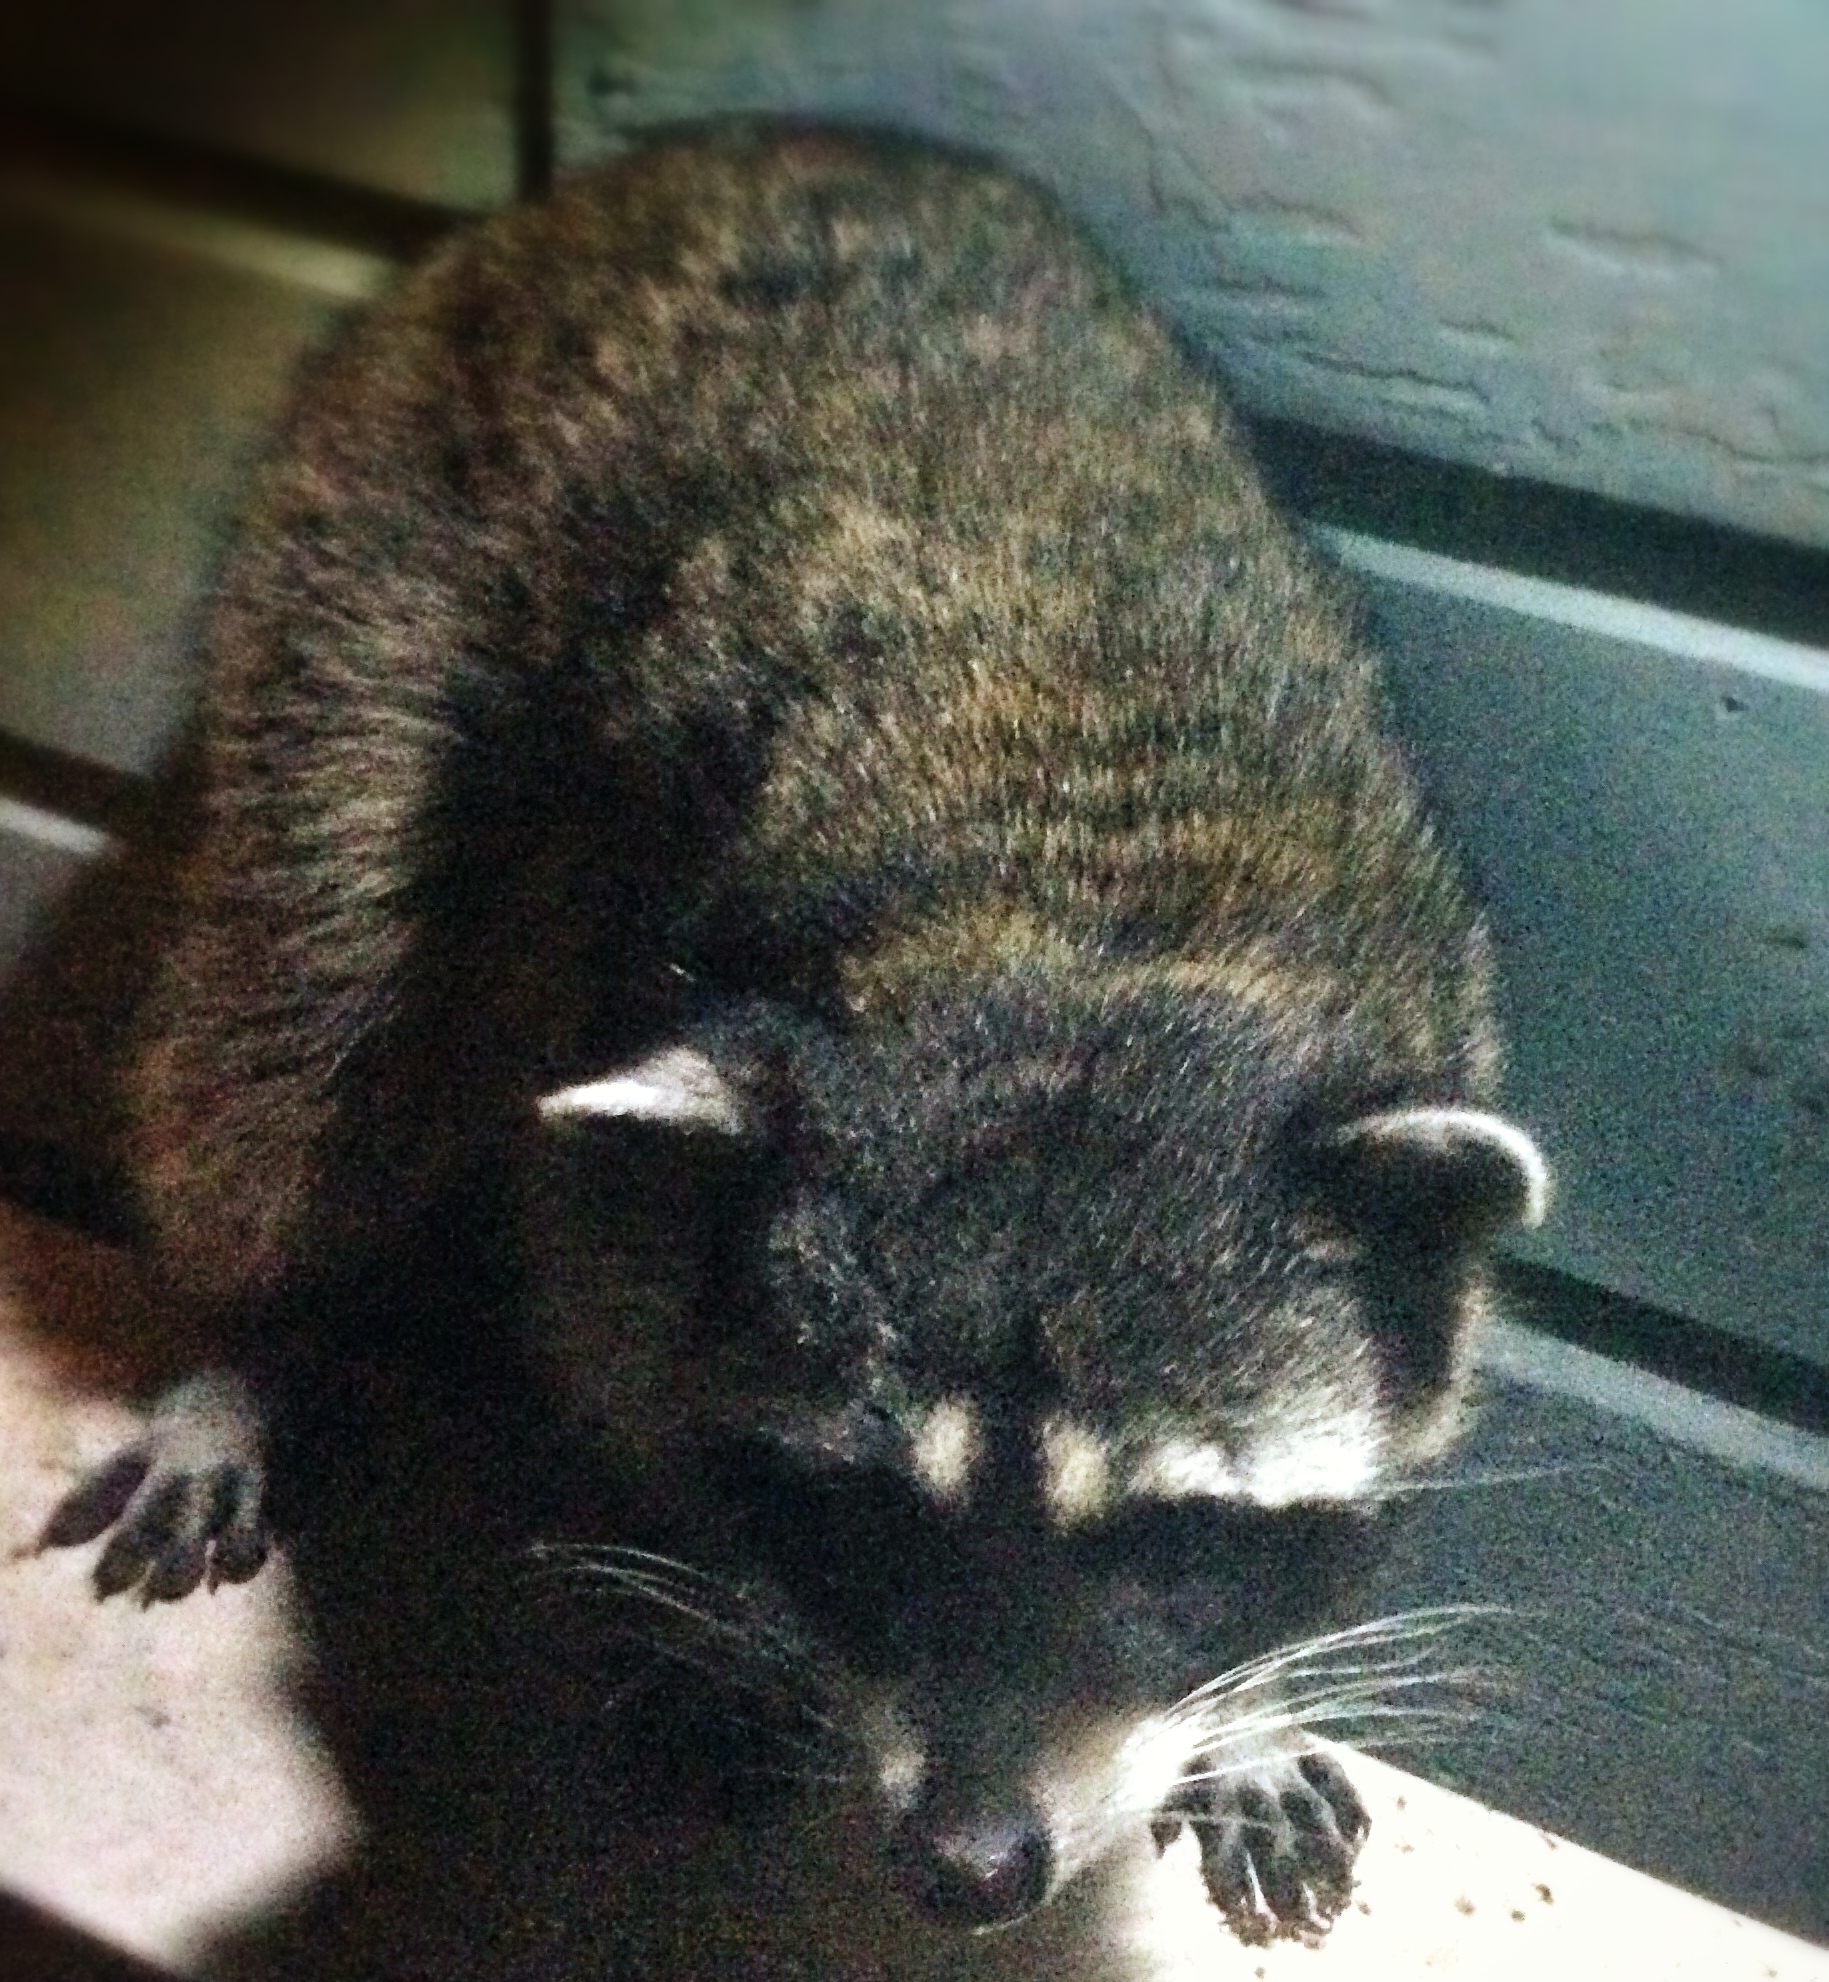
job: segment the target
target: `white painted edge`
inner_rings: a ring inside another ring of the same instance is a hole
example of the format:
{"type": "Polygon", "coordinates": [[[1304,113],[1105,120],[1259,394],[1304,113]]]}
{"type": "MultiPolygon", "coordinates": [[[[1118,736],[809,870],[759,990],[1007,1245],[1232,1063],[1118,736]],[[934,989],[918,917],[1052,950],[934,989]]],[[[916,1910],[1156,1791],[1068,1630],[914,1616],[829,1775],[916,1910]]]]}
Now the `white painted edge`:
{"type": "Polygon", "coordinates": [[[136,194],[83,185],[35,168],[0,170],[0,202],[60,224],[186,255],[347,302],[368,300],[386,286],[395,266],[385,257],[136,194]]]}
{"type": "Polygon", "coordinates": [[[1740,1469],[1769,1473],[1818,1492],[1829,1494],[1829,1438],[1776,1422],[1756,1413],[1515,1323],[1492,1318],[1476,1335],[1476,1359],[1482,1370],[1505,1381],[1561,1396],[1637,1423],[1669,1441],[1740,1469]]]}
{"type": "Polygon", "coordinates": [[[1332,526],[1313,526],[1312,535],[1346,565],[1366,575],[1439,592],[1623,642],[1640,645],[1691,662],[1723,667],[1829,695],[1829,652],[1608,594],[1453,558],[1332,526]]]}
{"type": "Polygon", "coordinates": [[[33,842],[87,858],[98,857],[113,845],[110,836],[102,831],[19,800],[0,796],[0,830],[33,842]]]}

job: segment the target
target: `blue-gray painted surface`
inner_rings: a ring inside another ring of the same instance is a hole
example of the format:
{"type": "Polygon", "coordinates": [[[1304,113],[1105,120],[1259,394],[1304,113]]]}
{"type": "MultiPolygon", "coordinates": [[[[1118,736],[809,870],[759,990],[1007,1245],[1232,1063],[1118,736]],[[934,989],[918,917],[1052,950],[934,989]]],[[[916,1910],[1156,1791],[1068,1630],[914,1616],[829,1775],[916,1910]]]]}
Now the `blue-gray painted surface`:
{"type": "Polygon", "coordinates": [[[1829,693],[1381,577],[1368,581],[1404,729],[1452,833],[1467,850],[1500,939],[1513,1106],[1541,1137],[1559,1176],[1552,1219],[1519,1249],[1544,1263],[1777,1347],[1829,1363],[1829,693]]]}
{"type": "Polygon", "coordinates": [[[1495,1482],[1422,1493],[1372,1601],[1379,1610],[1446,1602],[1501,1604],[1506,1613],[1465,1627],[1439,1649],[1443,1664],[1484,1664],[1492,1684],[1458,1689],[1472,1718],[1401,1754],[1419,1772],[1679,1885],[1817,1940],[1829,1940],[1829,1498],[1804,1486],[1704,1457],[1620,1416],[1540,1391],[1489,1379],[1484,1412],[1450,1474],[1495,1482]]]}

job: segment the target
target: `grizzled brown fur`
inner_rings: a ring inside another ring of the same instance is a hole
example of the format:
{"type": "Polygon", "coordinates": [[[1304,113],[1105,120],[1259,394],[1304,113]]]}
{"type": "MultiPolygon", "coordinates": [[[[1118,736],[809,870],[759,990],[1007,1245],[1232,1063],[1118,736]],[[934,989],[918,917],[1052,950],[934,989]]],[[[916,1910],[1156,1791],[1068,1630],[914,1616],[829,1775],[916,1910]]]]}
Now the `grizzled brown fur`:
{"type": "MultiPolygon", "coordinates": [[[[140,1092],[142,1169],[171,1286],[257,1335],[330,1314],[383,1333],[440,1296],[373,1292],[403,1252],[450,1256],[492,1185],[513,1176],[524,1211],[509,1326],[617,1509],[583,1580],[687,1633],[686,1670],[744,1645],[771,1699],[791,1672],[901,1849],[920,1906],[975,1925],[1017,1917],[1151,1818],[1197,1827],[1208,1890],[1244,1934],[1315,1933],[1346,1902],[1364,1811],[1267,1690],[1286,1658],[1322,1659],[1384,1494],[1452,1432],[1487,1237],[1540,1208],[1544,1170],[1527,1137],[1495,1116],[1486,941],[1379,720],[1374,669],[1332,580],[1269,507],[1216,392],[1038,191],[975,161],[887,138],[734,127],[674,136],[454,243],[358,325],[304,382],[214,602],[203,732],[209,812],[189,878],[191,914],[151,1010],[140,1092]]],[[[97,1582],[166,1596],[259,1566],[265,1478],[236,1384],[207,1377],[162,1405],[144,1447],[54,1524],[58,1541],[115,1528],[97,1582]]]]}
{"type": "Polygon", "coordinates": [[[1333,586],[1266,504],[1226,409],[1042,196],[930,149],[742,135],[669,146],[466,237],[408,280],[311,374],[254,500],[211,623],[207,726],[213,814],[191,881],[197,912],[168,979],[140,1097],[151,1208],[181,1276],[228,1304],[285,1270],[337,1175],[366,1156],[417,1166],[458,1105],[481,1114],[575,1027],[566,972],[601,965],[596,1044],[629,1047],[665,1030],[679,1004],[679,974],[848,1005],[867,1028],[921,999],[1035,972],[1064,983],[1194,983],[1282,1028],[1351,1031],[1368,1089],[1480,1100],[1493,1078],[1483,941],[1377,720],[1373,670],[1333,586]],[[421,1092],[430,1067],[443,1090],[428,1120],[388,1120],[371,1095],[421,1092]]]}

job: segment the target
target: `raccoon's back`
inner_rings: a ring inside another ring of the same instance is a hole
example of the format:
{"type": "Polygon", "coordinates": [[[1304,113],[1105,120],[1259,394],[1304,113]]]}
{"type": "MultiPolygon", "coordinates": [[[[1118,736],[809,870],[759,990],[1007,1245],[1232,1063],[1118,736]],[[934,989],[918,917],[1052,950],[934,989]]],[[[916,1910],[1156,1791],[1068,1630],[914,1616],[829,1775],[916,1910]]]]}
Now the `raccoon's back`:
{"type": "Polygon", "coordinates": [[[1183,963],[1387,1007],[1380,1026],[1436,1053],[1480,1028],[1477,935],[1376,722],[1370,669],[1326,580],[1271,512],[1220,400],[1040,193],[973,160],[883,140],[743,127],[676,136],[455,242],[363,321],[307,376],[256,493],[214,611],[205,716],[212,814],[191,878],[199,913],[155,1014],[145,1082],[148,1169],[168,1223],[230,1231],[232,1251],[261,1253],[311,1192],[331,1134],[382,1145],[415,1110],[407,1097],[456,1070],[498,1092],[579,1020],[560,986],[593,983],[591,1023],[629,1044],[662,1027],[682,979],[843,996],[860,1008],[901,982],[1010,947],[1183,963]]]}
{"type": "Polygon", "coordinates": [[[1037,851],[1058,868],[1140,826],[1168,835],[1172,865],[1191,853],[1178,827],[1224,790],[1228,816],[1274,805],[1311,840],[1385,816],[1402,788],[1376,739],[1364,661],[1327,586],[1269,510],[1221,402],[1040,194],[1003,173],[922,146],[740,128],[674,140],[467,238],[402,287],[305,386],[230,573],[216,627],[218,718],[334,725],[361,699],[467,740],[514,717],[556,744],[571,712],[654,765],[685,763],[710,806],[770,792],[753,844],[805,852],[823,806],[886,835],[898,813],[1009,827],[1008,857],[1022,862],[1024,829],[1076,823],[1037,851]]]}

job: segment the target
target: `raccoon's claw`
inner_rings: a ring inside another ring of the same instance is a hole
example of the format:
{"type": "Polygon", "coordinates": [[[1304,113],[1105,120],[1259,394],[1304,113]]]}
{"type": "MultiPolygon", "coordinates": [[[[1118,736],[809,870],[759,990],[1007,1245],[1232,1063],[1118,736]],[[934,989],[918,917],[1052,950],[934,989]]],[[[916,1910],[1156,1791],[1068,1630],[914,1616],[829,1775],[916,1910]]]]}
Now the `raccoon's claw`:
{"type": "Polygon", "coordinates": [[[1190,1783],[1174,1798],[1154,1827],[1159,1847],[1181,1819],[1191,1824],[1199,1840],[1203,1879],[1209,1895],[1242,1941],[1262,1945],[1280,1936],[1317,1942],[1351,1898],[1353,1862],[1370,1826],[1369,1816],[1344,1772],[1325,1754],[1303,1752],[1268,1757],[1254,1769],[1190,1783]]]}
{"type": "Polygon", "coordinates": [[[220,1583],[248,1581],[260,1568],[270,1548],[260,1419],[245,1384],[226,1372],[214,1372],[180,1384],[158,1401],[142,1438],[89,1475],[57,1506],[39,1537],[38,1549],[80,1545],[112,1529],[91,1578],[99,1599],[138,1587],[143,1603],[178,1600],[205,1581],[212,1590],[220,1583]]]}

